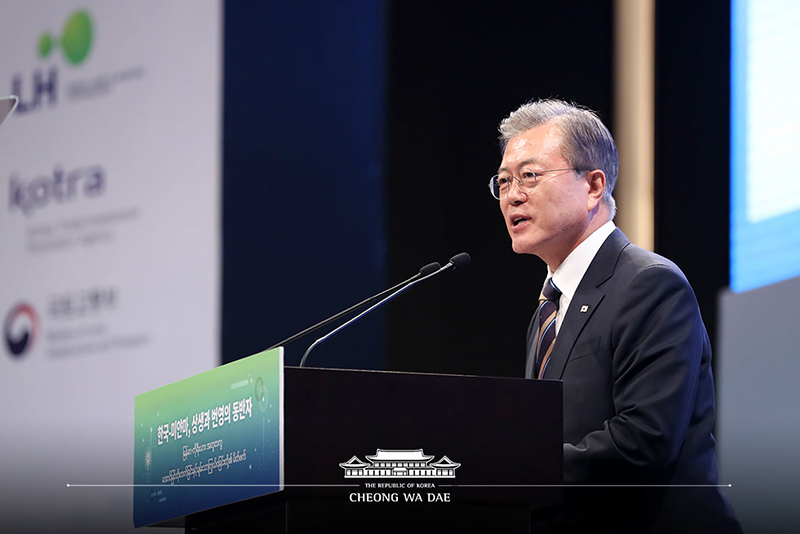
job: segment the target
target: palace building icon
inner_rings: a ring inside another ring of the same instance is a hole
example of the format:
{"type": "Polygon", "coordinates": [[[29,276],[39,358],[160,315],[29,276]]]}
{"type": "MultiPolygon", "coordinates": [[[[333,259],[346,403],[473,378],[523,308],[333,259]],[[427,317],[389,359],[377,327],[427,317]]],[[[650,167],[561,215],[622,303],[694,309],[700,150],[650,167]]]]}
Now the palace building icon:
{"type": "Polygon", "coordinates": [[[455,471],[461,464],[453,462],[445,455],[438,462],[430,463],[434,456],[423,454],[423,449],[407,450],[395,450],[377,449],[376,455],[366,456],[369,463],[363,462],[355,456],[346,462],[338,464],[345,470],[344,478],[455,478],[455,471]]]}

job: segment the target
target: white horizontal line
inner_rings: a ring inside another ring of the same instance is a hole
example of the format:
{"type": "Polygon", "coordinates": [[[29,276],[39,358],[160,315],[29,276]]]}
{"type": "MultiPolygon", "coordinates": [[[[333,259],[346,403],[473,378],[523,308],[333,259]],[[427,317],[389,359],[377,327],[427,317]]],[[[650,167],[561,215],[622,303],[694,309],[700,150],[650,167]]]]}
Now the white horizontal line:
{"type": "MultiPolygon", "coordinates": [[[[177,483],[175,484],[67,484],[66,487],[71,488],[100,487],[184,487],[188,488],[205,487],[280,487],[280,484],[203,484],[177,483]]],[[[360,487],[356,484],[283,484],[283,487],[360,487]]]]}
{"type": "MultiPolygon", "coordinates": [[[[440,484],[436,487],[487,488],[675,488],[732,487],[732,484],[702,485],[683,484],[671,485],[645,484],[641,485],[629,484],[586,484],[582,485],[572,484],[541,484],[519,485],[507,485],[499,484],[495,485],[481,484],[440,484]]],[[[201,487],[280,487],[280,484],[179,484],[65,484],[69,488],[104,487],[190,487],[194,488],[201,487]]],[[[283,487],[361,487],[361,484],[284,484],[283,487]]]]}
{"type": "Polygon", "coordinates": [[[512,488],[575,488],[579,487],[584,488],[690,488],[713,487],[732,487],[732,484],[704,485],[683,484],[663,485],[655,484],[649,485],[645,484],[641,485],[629,484],[569,484],[543,484],[521,485],[494,485],[476,484],[472,485],[468,484],[461,485],[457,484],[448,485],[439,483],[438,487],[496,487],[501,488],[505,487],[512,488]]]}

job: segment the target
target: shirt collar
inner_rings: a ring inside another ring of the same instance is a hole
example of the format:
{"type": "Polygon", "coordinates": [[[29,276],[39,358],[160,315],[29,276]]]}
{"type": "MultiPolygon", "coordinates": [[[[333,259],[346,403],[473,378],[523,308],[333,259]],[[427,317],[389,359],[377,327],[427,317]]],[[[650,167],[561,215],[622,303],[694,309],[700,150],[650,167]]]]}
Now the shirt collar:
{"type": "Polygon", "coordinates": [[[552,276],[554,284],[568,300],[572,299],[584,275],[595,256],[607,238],[617,228],[612,221],[608,221],[589,236],[574,249],[553,273],[548,269],[548,277],[552,276]]]}

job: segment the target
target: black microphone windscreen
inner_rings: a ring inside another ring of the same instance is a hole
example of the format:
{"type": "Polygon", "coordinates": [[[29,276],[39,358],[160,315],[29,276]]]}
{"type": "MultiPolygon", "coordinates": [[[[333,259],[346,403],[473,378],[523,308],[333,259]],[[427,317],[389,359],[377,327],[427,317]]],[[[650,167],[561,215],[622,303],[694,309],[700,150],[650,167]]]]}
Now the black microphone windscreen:
{"type": "Polygon", "coordinates": [[[423,267],[419,270],[419,274],[424,277],[429,275],[441,269],[441,265],[437,262],[433,262],[423,267]]]}
{"type": "Polygon", "coordinates": [[[463,252],[451,257],[450,261],[454,266],[455,270],[456,269],[466,268],[470,263],[471,259],[468,253],[463,252]]]}

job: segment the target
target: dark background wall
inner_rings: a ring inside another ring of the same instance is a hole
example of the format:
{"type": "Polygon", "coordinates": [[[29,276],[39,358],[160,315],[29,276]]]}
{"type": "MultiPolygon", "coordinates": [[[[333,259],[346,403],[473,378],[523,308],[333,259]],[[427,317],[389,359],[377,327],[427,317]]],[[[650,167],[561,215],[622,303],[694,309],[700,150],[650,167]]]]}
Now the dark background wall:
{"type": "Polygon", "coordinates": [[[396,369],[521,377],[524,371],[526,330],[547,269],[538,258],[514,255],[497,202],[490,195],[486,185],[500,163],[497,126],[500,120],[525,101],[542,97],[557,97],[578,102],[599,111],[613,130],[612,74],[613,26],[612,1],[571,1],[557,2],[503,1],[475,5],[434,2],[392,2],[390,21],[387,202],[390,277],[395,280],[431,259],[443,262],[454,254],[466,250],[474,259],[469,269],[432,282],[389,310],[387,364],[396,369]]]}
{"type": "MultiPolygon", "coordinates": [[[[726,1],[693,2],[688,0],[671,0],[656,2],[655,249],[676,262],[684,271],[694,288],[713,345],[717,340],[717,301],[720,290],[729,284],[730,177],[729,173],[730,3],[726,1]]],[[[713,365],[720,364],[717,356],[713,365]]]]}
{"type": "MultiPolygon", "coordinates": [[[[355,0],[335,3],[307,0],[300,2],[226,3],[225,21],[224,179],[222,351],[226,362],[250,354],[413,274],[430,261],[446,262],[453,254],[466,250],[474,259],[469,269],[426,282],[314,351],[310,365],[519,376],[524,366],[524,333],[546,269],[540,259],[514,255],[497,206],[485,186],[500,161],[496,127],[502,117],[531,98],[558,97],[578,102],[598,111],[613,132],[613,93],[613,2],[592,0],[552,2],[507,0],[485,3],[355,0]]],[[[716,294],[728,281],[728,111],[729,3],[676,1],[656,3],[656,250],[680,264],[694,286],[713,341],[716,327],[716,294]]],[[[287,346],[287,364],[296,364],[314,335],[287,346]]]]}
{"type": "MultiPolygon", "coordinates": [[[[514,255],[497,206],[485,187],[500,159],[496,128],[502,117],[531,98],[558,97],[575,101],[598,111],[614,133],[613,98],[613,2],[592,0],[553,2],[506,0],[488,3],[350,1],[227,3],[225,19],[223,346],[226,361],[249,355],[379,290],[411,276],[420,266],[467,250],[474,258],[471,267],[423,284],[315,351],[314,365],[518,376],[524,365],[524,333],[546,268],[539,259],[514,255]]],[[[712,340],[715,334],[717,291],[728,283],[728,111],[729,3],[657,2],[656,65],[656,250],[679,263],[694,285],[712,340]]],[[[295,364],[316,335],[287,346],[287,364],[295,364]]]]}
{"type": "MultiPolygon", "coordinates": [[[[225,23],[223,134],[223,226],[222,357],[227,362],[258,352],[384,287],[386,277],[385,202],[385,4],[373,0],[326,2],[305,0],[288,2],[226,2],[225,23]]],[[[377,314],[315,351],[313,364],[324,367],[382,368],[384,318],[377,314]]],[[[286,365],[297,365],[306,347],[316,338],[310,336],[286,347],[286,365]]]]}

